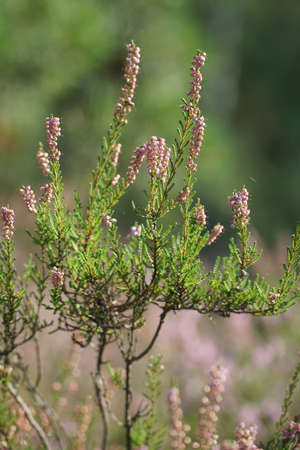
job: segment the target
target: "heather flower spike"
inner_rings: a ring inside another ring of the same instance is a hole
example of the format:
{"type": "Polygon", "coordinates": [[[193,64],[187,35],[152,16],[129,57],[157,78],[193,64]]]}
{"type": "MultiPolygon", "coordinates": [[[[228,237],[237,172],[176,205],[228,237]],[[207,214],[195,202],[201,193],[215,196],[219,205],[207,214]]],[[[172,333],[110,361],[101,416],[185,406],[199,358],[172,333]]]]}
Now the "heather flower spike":
{"type": "Polygon", "coordinates": [[[51,159],[58,161],[61,154],[60,150],[57,147],[57,138],[62,135],[61,134],[60,119],[57,117],[47,117],[46,120],[46,131],[48,139],[48,141],[47,139],[49,150],[50,148],[51,159]]]}
{"type": "Polygon", "coordinates": [[[201,69],[204,65],[206,60],[206,53],[198,50],[196,55],[194,55],[191,68],[191,77],[192,79],[191,84],[191,88],[189,92],[187,92],[188,101],[188,105],[182,105],[182,109],[187,113],[195,120],[198,118],[199,112],[198,104],[200,100],[200,92],[202,88],[202,78],[201,69]]]}
{"type": "Polygon", "coordinates": [[[226,379],[226,370],[218,366],[209,371],[210,383],[204,387],[204,395],[202,399],[202,406],[200,407],[199,430],[199,442],[201,450],[209,450],[218,444],[218,436],[216,433],[216,423],[218,420],[218,414],[220,410],[220,404],[223,399],[222,395],[224,391],[224,387],[226,379]]]}
{"type": "Polygon", "coordinates": [[[131,43],[126,46],[127,52],[127,57],[125,61],[125,67],[124,72],[125,84],[121,91],[122,95],[116,107],[115,113],[115,117],[123,123],[127,123],[125,116],[131,111],[134,106],[133,98],[134,96],[136,85],[136,81],[139,70],[140,56],[140,48],[131,43]]]}
{"type": "Polygon", "coordinates": [[[121,144],[119,143],[117,144],[116,144],[114,148],[114,152],[112,158],[112,165],[115,167],[119,166],[118,165],[119,157],[121,150],[121,144]]]}
{"type": "Polygon", "coordinates": [[[224,226],[220,224],[216,224],[218,225],[215,225],[211,233],[207,242],[207,245],[210,245],[216,241],[216,240],[224,230],[224,226]]]}
{"type": "Polygon", "coordinates": [[[37,159],[42,170],[44,175],[47,176],[50,170],[50,166],[49,155],[48,153],[43,151],[43,145],[40,141],[38,148],[37,157],[37,159]]]}
{"type": "Polygon", "coordinates": [[[35,194],[30,185],[26,187],[22,188],[19,191],[24,201],[28,211],[31,213],[35,214],[37,213],[36,206],[36,199],[35,194]]]}
{"type": "Polygon", "coordinates": [[[145,156],[145,148],[144,146],[142,147],[138,147],[136,148],[132,157],[127,171],[126,180],[126,186],[128,186],[132,184],[136,177],[140,169],[142,163],[145,156]]]}
{"type": "Polygon", "coordinates": [[[229,204],[234,214],[232,226],[234,228],[238,227],[238,225],[245,226],[248,224],[250,211],[248,208],[248,204],[249,194],[246,188],[243,188],[242,191],[234,193],[233,195],[228,197],[229,204]]]}
{"type": "Polygon", "coordinates": [[[190,140],[189,157],[187,165],[188,169],[192,172],[196,172],[197,166],[196,160],[199,154],[202,144],[204,138],[205,124],[204,118],[202,115],[200,118],[195,121],[196,122],[192,129],[192,135],[190,140]]]}
{"type": "Polygon", "coordinates": [[[2,233],[5,240],[9,240],[13,236],[14,232],[14,210],[10,209],[6,207],[1,207],[1,213],[3,224],[2,229],[2,233]]]}
{"type": "Polygon", "coordinates": [[[183,412],[180,406],[181,402],[179,391],[177,387],[173,387],[168,390],[168,395],[169,413],[171,425],[171,429],[169,433],[171,442],[171,449],[185,449],[187,445],[191,444],[191,438],[187,434],[190,430],[190,426],[183,423],[183,412]]]}
{"type": "Polygon", "coordinates": [[[152,136],[149,142],[144,145],[146,155],[148,170],[150,176],[159,178],[165,181],[167,174],[167,169],[169,162],[170,157],[171,149],[167,146],[164,138],[157,138],[156,136],[152,136]]]}

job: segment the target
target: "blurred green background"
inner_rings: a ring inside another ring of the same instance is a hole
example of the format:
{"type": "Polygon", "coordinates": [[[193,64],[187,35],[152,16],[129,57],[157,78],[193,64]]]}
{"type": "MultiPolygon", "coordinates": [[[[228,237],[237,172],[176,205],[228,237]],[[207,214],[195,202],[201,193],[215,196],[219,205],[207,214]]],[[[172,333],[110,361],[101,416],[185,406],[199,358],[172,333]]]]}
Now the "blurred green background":
{"type": "MultiPolygon", "coordinates": [[[[230,214],[226,198],[235,189],[246,183],[252,197],[253,223],[258,233],[268,245],[272,246],[281,230],[291,232],[300,216],[298,204],[298,175],[300,164],[299,142],[300,90],[299,86],[300,64],[300,42],[299,37],[300,5],[298,0],[288,2],[283,6],[277,2],[204,0],[127,0],[121,1],[101,0],[1,0],[0,12],[1,109],[0,116],[0,200],[2,204],[24,184],[39,185],[42,179],[35,157],[38,140],[45,140],[44,117],[51,113],[62,117],[63,125],[63,166],[66,184],[84,191],[89,171],[94,165],[103,135],[111,120],[115,104],[119,97],[126,43],[132,39],[142,48],[142,65],[138,83],[136,106],[122,140],[123,148],[122,162],[124,170],[134,148],[152,135],[164,136],[172,144],[180,112],[180,100],[189,87],[189,67],[194,51],[199,48],[209,53],[204,73],[202,108],[208,123],[206,141],[200,158],[198,187],[203,203],[207,205],[211,226],[219,219],[229,230],[230,214]]],[[[141,178],[130,193],[138,198],[144,182],[141,178]]],[[[124,218],[129,217],[124,206],[124,218]]]]}

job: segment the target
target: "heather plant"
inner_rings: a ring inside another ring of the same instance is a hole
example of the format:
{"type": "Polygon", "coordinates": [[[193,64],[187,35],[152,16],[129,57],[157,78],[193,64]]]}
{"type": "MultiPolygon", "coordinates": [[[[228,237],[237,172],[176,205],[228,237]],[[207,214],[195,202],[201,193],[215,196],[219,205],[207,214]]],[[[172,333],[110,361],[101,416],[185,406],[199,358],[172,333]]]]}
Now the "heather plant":
{"type": "MultiPolygon", "coordinates": [[[[298,276],[300,245],[300,226],[296,228],[279,283],[273,288],[258,274],[254,275],[251,268],[261,255],[248,229],[250,221],[249,194],[245,186],[227,198],[233,213],[232,227],[237,237],[230,240],[228,257],[218,257],[211,271],[205,267],[201,252],[204,248],[212,246],[225,227],[218,222],[210,231],[207,222],[206,209],[194,189],[199,154],[203,143],[206,124],[199,107],[202,85],[202,71],[207,55],[199,50],[193,58],[191,69],[191,85],[181,106],[182,114],[174,144],[170,146],[162,137],[153,136],[134,150],[125,174],[119,173],[119,157],[121,150],[121,135],[133,106],[140,61],[140,50],[133,42],[127,46],[124,75],[125,80],[120,99],[116,106],[112,123],[103,142],[96,166],[92,173],[87,199],[81,200],[76,190],[74,196],[75,205],[72,211],[66,204],[60,160],[62,155],[59,142],[62,132],[60,118],[52,116],[46,117],[47,152],[41,142],[38,147],[37,160],[47,181],[42,187],[39,200],[31,186],[24,186],[19,190],[28,212],[34,216],[34,227],[28,234],[36,248],[35,254],[30,256],[23,272],[17,273],[14,257],[14,211],[8,207],[2,206],[3,238],[1,244],[0,286],[1,344],[0,355],[4,374],[1,378],[2,404],[9,394],[21,409],[45,448],[68,448],[68,441],[56,412],[47,403],[40,392],[41,372],[38,334],[51,326],[50,340],[55,331],[70,332],[73,342],[83,348],[90,347],[95,350],[94,367],[92,374],[95,396],[101,419],[101,430],[97,439],[103,450],[108,446],[110,424],[113,419],[123,428],[125,447],[129,450],[135,445],[151,449],[161,448],[163,431],[157,418],[157,403],[159,395],[159,377],[162,370],[160,358],[152,358],[146,374],[145,405],[136,408],[133,402],[135,394],[132,378],[134,365],[150,352],[169,313],[191,309],[201,314],[228,317],[232,314],[249,314],[255,316],[274,316],[283,313],[293,306],[298,295],[298,276]],[[147,183],[144,208],[132,205],[136,220],[127,236],[122,236],[116,216],[116,206],[135,180],[145,159],[147,169],[147,183]],[[148,344],[141,349],[139,345],[139,334],[146,321],[146,315],[150,306],[159,309],[160,316],[148,344]],[[37,362],[36,379],[32,377],[19,349],[28,341],[34,342],[37,362]],[[107,372],[113,385],[123,396],[123,410],[113,411],[107,372]],[[107,360],[107,350],[112,344],[117,348],[124,364],[119,372],[107,360]],[[27,390],[26,398],[36,406],[37,419],[21,394],[27,390]],[[53,317],[47,321],[42,319],[41,312],[45,307],[53,317]],[[178,185],[176,176],[180,170],[184,172],[184,181],[178,185]],[[178,220],[165,220],[177,213],[178,220]]],[[[199,435],[192,448],[213,448],[218,440],[215,428],[225,374],[219,367],[211,372],[212,381],[202,400],[199,423],[199,435]]],[[[181,423],[179,394],[174,387],[169,396],[172,425],[172,448],[183,448],[192,442],[188,436],[189,428],[181,423]]],[[[86,404],[80,411],[82,426],[75,441],[84,445],[92,417],[90,406],[86,404]]],[[[255,440],[255,430],[239,428],[237,440],[255,440]]],[[[5,446],[12,449],[9,432],[3,432],[5,446]]],[[[278,432],[280,436],[286,416],[285,412],[278,432]]]]}

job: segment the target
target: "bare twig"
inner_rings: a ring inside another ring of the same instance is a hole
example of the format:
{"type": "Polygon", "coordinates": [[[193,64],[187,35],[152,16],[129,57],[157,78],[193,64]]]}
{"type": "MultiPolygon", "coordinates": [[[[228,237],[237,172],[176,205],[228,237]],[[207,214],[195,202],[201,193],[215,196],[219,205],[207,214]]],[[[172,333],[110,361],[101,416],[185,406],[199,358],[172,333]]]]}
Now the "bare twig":
{"type": "Polygon", "coordinates": [[[40,349],[38,340],[35,335],[35,337],[33,338],[35,346],[36,362],[36,371],[37,371],[36,375],[36,379],[34,384],[34,388],[36,388],[38,387],[41,380],[41,364],[40,349]]]}
{"type": "Polygon", "coordinates": [[[152,339],[147,347],[139,354],[132,357],[132,361],[134,362],[141,359],[142,358],[150,351],[154,344],[158,336],[165,319],[166,316],[168,312],[168,309],[164,309],[161,314],[157,328],[154,334],[152,339]]]}
{"type": "Polygon", "coordinates": [[[28,406],[23,399],[18,393],[14,386],[9,382],[8,381],[7,386],[7,387],[12,396],[13,396],[24,412],[25,415],[30,423],[32,427],[37,433],[42,442],[47,450],[51,450],[50,442],[49,441],[46,435],[46,434],[39,424],[34,418],[30,411],[29,407],[28,406]]]}

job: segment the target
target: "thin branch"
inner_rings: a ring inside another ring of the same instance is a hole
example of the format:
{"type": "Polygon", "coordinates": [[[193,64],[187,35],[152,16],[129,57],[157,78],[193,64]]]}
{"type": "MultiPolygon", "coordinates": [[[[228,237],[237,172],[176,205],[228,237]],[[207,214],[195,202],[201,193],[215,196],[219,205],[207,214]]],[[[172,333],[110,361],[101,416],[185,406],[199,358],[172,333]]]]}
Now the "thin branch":
{"type": "Polygon", "coordinates": [[[124,391],[125,389],[125,406],[124,421],[124,425],[126,433],[126,450],[132,450],[131,440],[131,436],[132,420],[130,414],[130,408],[132,399],[131,382],[131,367],[134,361],[132,355],[133,351],[134,339],[134,328],[133,326],[134,320],[133,318],[130,331],[129,338],[129,344],[127,352],[123,356],[125,363],[125,373],[126,375],[124,391]]]}
{"type": "Polygon", "coordinates": [[[9,381],[7,385],[9,391],[16,401],[20,406],[24,412],[25,415],[30,423],[32,427],[37,433],[44,445],[47,450],[51,450],[50,442],[49,442],[45,432],[44,431],[39,424],[34,418],[30,411],[29,407],[28,406],[23,399],[18,393],[17,391],[9,381]]]}
{"type": "Polygon", "coordinates": [[[139,354],[132,357],[131,361],[134,362],[141,359],[142,358],[150,351],[154,344],[158,336],[165,319],[166,316],[168,312],[168,309],[164,309],[161,314],[157,328],[148,346],[139,354]]]}
{"type": "Polygon", "coordinates": [[[36,362],[36,379],[34,384],[34,388],[36,388],[38,387],[41,380],[41,364],[40,349],[38,340],[35,335],[35,337],[33,338],[35,346],[36,362]]]}

